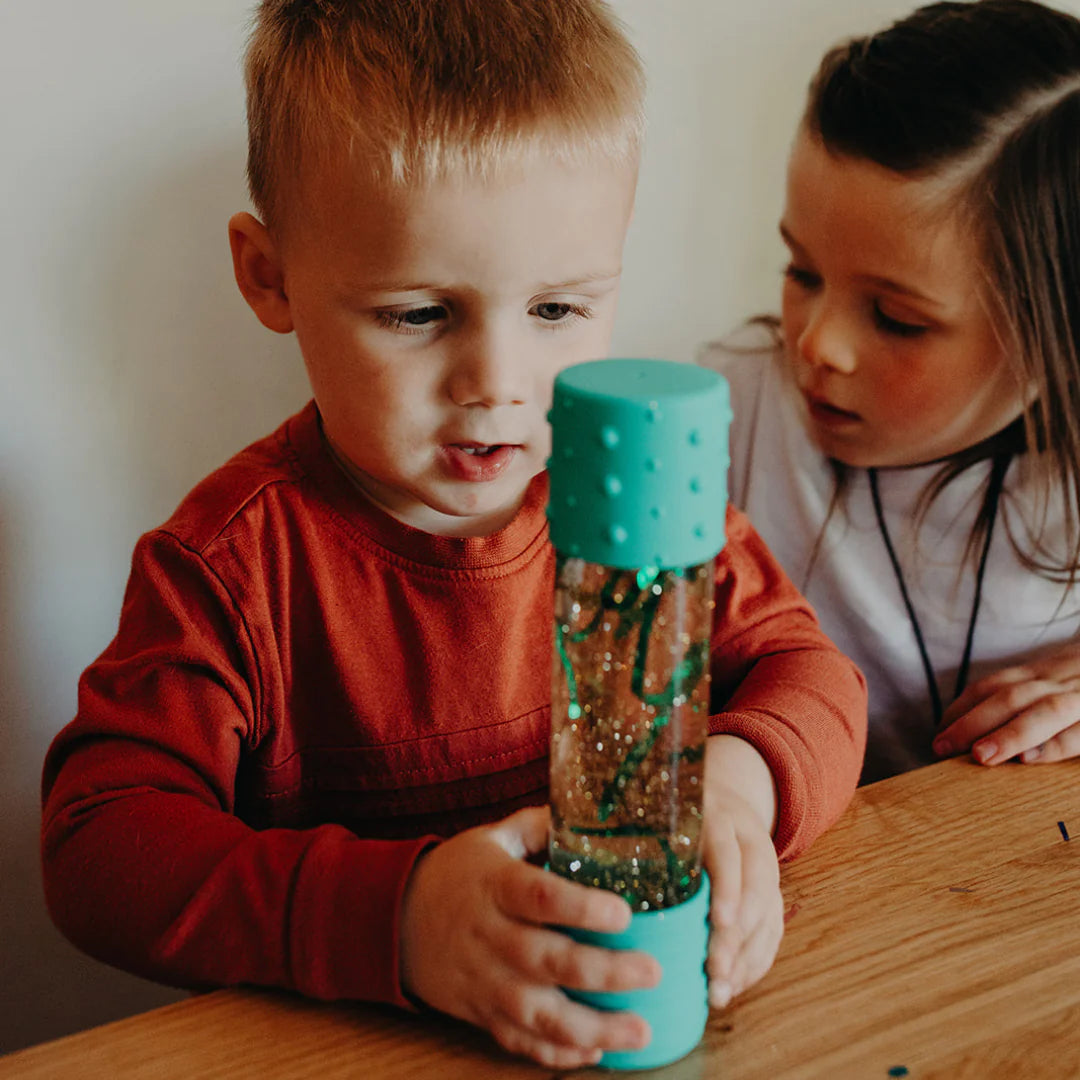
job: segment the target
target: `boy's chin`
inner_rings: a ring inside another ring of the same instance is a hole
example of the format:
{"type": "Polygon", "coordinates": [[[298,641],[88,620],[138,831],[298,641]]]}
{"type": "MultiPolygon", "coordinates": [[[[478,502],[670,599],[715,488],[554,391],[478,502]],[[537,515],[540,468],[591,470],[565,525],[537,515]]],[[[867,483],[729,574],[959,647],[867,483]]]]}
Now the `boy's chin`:
{"type": "Polygon", "coordinates": [[[428,506],[422,522],[407,522],[429,533],[448,537],[471,538],[486,536],[499,531],[510,523],[522,507],[532,477],[519,489],[508,493],[506,485],[502,485],[497,497],[486,498],[482,497],[464,503],[453,500],[441,501],[428,506]]]}

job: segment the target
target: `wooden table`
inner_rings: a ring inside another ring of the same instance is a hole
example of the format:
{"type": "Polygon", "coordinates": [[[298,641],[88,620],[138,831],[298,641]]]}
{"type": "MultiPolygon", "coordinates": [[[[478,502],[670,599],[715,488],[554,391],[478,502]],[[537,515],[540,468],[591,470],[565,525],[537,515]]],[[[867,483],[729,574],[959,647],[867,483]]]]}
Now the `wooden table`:
{"type": "MultiPolygon", "coordinates": [[[[790,917],[777,964],[760,984],[723,1012],[714,1012],[703,1043],[689,1057],[662,1071],[632,1074],[669,1080],[831,1078],[1061,1078],[1080,1077],[1080,762],[985,769],[959,758],[861,789],[848,813],[806,856],[784,872],[784,889],[790,917]]],[[[368,1080],[538,1080],[551,1072],[502,1054],[487,1037],[455,1022],[414,1017],[377,1007],[322,1005],[275,992],[222,990],[0,1058],[1,1080],[128,1080],[239,1080],[336,1080],[347,1077],[368,1080]]],[[[561,1075],[598,1078],[602,1073],[588,1070],[561,1075]]]]}

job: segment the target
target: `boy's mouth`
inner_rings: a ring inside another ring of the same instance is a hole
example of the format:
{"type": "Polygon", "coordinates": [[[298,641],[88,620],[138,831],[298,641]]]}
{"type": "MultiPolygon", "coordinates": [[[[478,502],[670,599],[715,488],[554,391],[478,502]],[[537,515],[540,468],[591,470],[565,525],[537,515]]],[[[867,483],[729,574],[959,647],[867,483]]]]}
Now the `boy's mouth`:
{"type": "Polygon", "coordinates": [[[521,447],[514,444],[485,444],[470,442],[449,444],[444,447],[444,462],[451,475],[456,479],[471,482],[485,482],[493,480],[508,467],[521,447]]]}

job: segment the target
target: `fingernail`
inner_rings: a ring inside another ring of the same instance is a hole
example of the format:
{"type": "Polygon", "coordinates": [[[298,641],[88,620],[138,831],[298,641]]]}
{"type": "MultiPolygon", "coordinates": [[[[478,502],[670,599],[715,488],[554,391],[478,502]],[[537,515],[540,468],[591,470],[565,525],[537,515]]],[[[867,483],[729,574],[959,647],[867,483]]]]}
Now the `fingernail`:
{"type": "Polygon", "coordinates": [[[732,995],[731,986],[725,982],[712,982],[709,988],[709,1002],[711,1007],[718,1008],[724,1008],[730,1002],[732,995]]]}
{"type": "Polygon", "coordinates": [[[994,758],[998,753],[998,746],[992,742],[983,742],[976,745],[973,749],[973,755],[979,763],[984,764],[994,758]]]}
{"type": "Polygon", "coordinates": [[[1021,756],[1022,762],[1027,763],[1037,760],[1041,757],[1044,748],[1040,745],[1024,752],[1021,756]]]}
{"type": "Polygon", "coordinates": [[[947,738],[939,737],[933,743],[933,749],[936,754],[940,756],[946,756],[952,753],[953,749],[951,742],[947,738]]]}

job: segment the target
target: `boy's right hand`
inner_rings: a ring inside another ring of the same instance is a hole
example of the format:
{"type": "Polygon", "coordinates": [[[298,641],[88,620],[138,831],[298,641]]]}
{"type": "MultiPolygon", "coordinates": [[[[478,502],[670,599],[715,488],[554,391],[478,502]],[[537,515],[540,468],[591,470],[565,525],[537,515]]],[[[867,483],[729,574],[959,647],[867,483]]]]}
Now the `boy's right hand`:
{"type": "Polygon", "coordinates": [[[503,1047],[553,1068],[575,1068],[597,1063],[602,1051],[636,1049],[647,1045],[651,1035],[648,1023],[633,1013],[600,1011],[571,1000],[560,987],[597,991],[623,991],[656,985],[661,973],[657,960],[642,952],[617,951],[581,944],[551,926],[558,925],[618,933],[630,923],[630,907],[613,893],[576,884],[524,861],[546,847],[550,814],[546,807],[518,811],[497,824],[468,830],[430,850],[415,866],[406,889],[402,912],[401,969],[404,989],[430,1006],[489,1030],[503,1047]]]}

